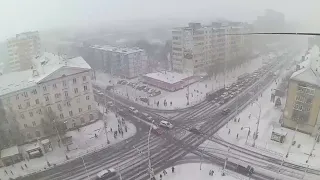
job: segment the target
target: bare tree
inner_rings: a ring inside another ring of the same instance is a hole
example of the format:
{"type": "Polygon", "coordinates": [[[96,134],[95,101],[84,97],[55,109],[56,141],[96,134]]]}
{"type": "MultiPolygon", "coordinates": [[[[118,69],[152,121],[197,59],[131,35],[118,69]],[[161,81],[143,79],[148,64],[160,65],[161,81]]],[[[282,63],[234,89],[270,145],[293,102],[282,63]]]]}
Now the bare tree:
{"type": "Polygon", "coordinates": [[[56,117],[56,113],[51,110],[47,110],[49,109],[43,107],[42,110],[43,108],[44,113],[44,117],[45,117],[41,124],[43,129],[44,133],[49,136],[50,135],[56,134],[58,130],[58,132],[60,135],[65,134],[67,129],[66,128],[65,124],[61,121],[59,121],[57,115],[56,117]]]}

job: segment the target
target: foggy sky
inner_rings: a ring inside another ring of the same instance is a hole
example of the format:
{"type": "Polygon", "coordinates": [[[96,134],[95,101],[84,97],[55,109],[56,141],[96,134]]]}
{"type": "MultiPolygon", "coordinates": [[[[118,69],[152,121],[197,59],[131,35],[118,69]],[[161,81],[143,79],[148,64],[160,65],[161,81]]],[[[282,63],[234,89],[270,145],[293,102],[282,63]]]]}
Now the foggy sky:
{"type": "Polygon", "coordinates": [[[46,30],[52,28],[75,27],[79,26],[84,27],[89,27],[103,23],[120,20],[133,20],[179,18],[191,19],[198,18],[211,18],[223,17],[230,20],[247,21],[251,21],[255,19],[257,15],[262,15],[265,8],[273,9],[281,12],[285,14],[286,20],[293,21],[298,21],[305,26],[305,29],[312,31],[320,30],[318,18],[320,18],[320,13],[317,9],[320,4],[319,0],[130,0],[0,0],[0,41],[21,32],[31,30],[46,30]]]}

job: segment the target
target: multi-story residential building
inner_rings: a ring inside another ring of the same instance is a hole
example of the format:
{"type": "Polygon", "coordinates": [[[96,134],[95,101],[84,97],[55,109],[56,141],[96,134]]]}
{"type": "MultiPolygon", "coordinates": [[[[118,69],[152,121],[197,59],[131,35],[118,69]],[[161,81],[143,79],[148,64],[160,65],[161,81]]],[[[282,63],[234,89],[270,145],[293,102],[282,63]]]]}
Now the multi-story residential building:
{"type": "Polygon", "coordinates": [[[148,69],[148,65],[147,56],[145,50],[137,48],[128,48],[116,47],[107,45],[103,46],[93,45],[95,46],[80,46],[80,54],[93,68],[102,70],[111,74],[125,77],[126,78],[133,78],[146,73],[148,69]]]}
{"type": "Polygon", "coordinates": [[[283,126],[294,129],[297,128],[299,131],[314,135],[320,130],[320,113],[319,115],[320,107],[320,76],[319,69],[320,71],[319,52],[319,48],[315,45],[310,51],[310,55],[307,55],[310,61],[309,65],[293,73],[289,81],[288,91],[287,96],[286,105],[284,110],[283,119],[283,126]]]}
{"type": "Polygon", "coordinates": [[[39,34],[40,33],[36,31],[34,32],[27,32],[15,35],[17,36],[15,37],[7,40],[8,59],[7,66],[8,71],[13,72],[18,71],[22,71],[28,69],[32,66],[32,62],[33,58],[37,57],[42,55],[42,51],[40,39],[39,34]]]}
{"type": "MultiPolygon", "coordinates": [[[[69,129],[75,127],[85,124],[98,118],[98,112],[95,105],[91,80],[95,76],[90,66],[80,57],[65,59],[56,55],[48,53],[42,55],[34,59],[32,68],[24,71],[14,72],[0,76],[0,93],[1,109],[3,109],[5,114],[0,120],[4,127],[8,126],[17,127],[26,141],[41,137],[48,135],[52,132],[53,127],[63,126],[69,129]]],[[[14,132],[9,127],[6,133],[10,135],[14,132]]]]}
{"type": "Polygon", "coordinates": [[[209,67],[223,64],[227,61],[233,60],[242,53],[243,45],[244,44],[243,35],[227,35],[230,34],[239,34],[243,33],[243,27],[242,23],[234,22],[215,22],[208,26],[203,26],[199,23],[189,23],[189,27],[175,28],[172,32],[172,66],[174,71],[181,72],[201,73],[209,67]]]}

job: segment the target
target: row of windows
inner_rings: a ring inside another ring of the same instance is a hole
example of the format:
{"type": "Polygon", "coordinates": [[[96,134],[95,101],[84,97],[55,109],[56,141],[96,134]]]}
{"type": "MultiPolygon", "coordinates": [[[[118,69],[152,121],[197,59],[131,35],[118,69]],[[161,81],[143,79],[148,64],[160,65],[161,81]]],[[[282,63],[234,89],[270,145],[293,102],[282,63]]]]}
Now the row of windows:
{"type": "Polygon", "coordinates": [[[309,117],[309,113],[307,112],[303,112],[296,110],[294,110],[292,114],[292,119],[293,121],[304,122],[308,121],[309,117]]]}
{"type": "Polygon", "coordinates": [[[315,89],[307,87],[299,86],[298,87],[297,91],[299,92],[308,94],[313,95],[315,94],[315,89]]]}
{"type": "Polygon", "coordinates": [[[305,95],[301,94],[302,95],[297,95],[296,97],[296,101],[298,101],[304,103],[311,104],[313,100],[313,99],[310,95],[309,97],[305,95]]]}
{"type": "Polygon", "coordinates": [[[294,105],[294,109],[297,110],[302,111],[306,112],[305,111],[309,112],[311,107],[310,105],[306,105],[299,102],[296,102],[294,105]]]}

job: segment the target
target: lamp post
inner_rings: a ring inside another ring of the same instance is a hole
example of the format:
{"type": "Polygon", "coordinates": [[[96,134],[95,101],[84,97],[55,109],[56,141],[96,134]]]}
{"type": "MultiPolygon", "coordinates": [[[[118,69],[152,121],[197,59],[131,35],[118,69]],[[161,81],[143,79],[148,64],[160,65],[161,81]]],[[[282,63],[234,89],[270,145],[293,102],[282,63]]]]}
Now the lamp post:
{"type": "Polygon", "coordinates": [[[206,146],[202,149],[201,156],[200,169],[201,170],[203,158],[203,153],[207,146],[208,146],[209,142],[210,141],[207,141],[206,146]]]}
{"type": "Polygon", "coordinates": [[[246,139],[245,144],[247,144],[247,141],[249,136],[251,132],[250,127],[242,127],[241,130],[245,129],[249,129],[249,131],[248,131],[246,139]]]}
{"type": "Polygon", "coordinates": [[[259,107],[259,112],[258,119],[257,123],[256,130],[254,138],[254,143],[253,141],[252,147],[256,146],[255,145],[256,140],[258,137],[258,133],[260,120],[261,114],[261,107],[260,103],[259,103],[255,101],[254,103],[259,107]]]}
{"type": "Polygon", "coordinates": [[[228,147],[228,151],[227,156],[225,160],[223,169],[222,174],[222,176],[225,176],[225,171],[227,164],[228,159],[229,157],[230,147],[228,147]]]}
{"type": "Polygon", "coordinates": [[[106,97],[107,91],[107,87],[105,90],[105,99],[104,97],[105,101],[104,106],[106,107],[103,107],[103,112],[104,112],[106,113],[104,114],[103,115],[104,124],[106,139],[107,137],[107,144],[110,144],[110,142],[108,138],[107,131],[107,124],[106,115],[104,115],[107,114],[107,107],[106,109],[107,101],[107,95],[106,97]]]}

